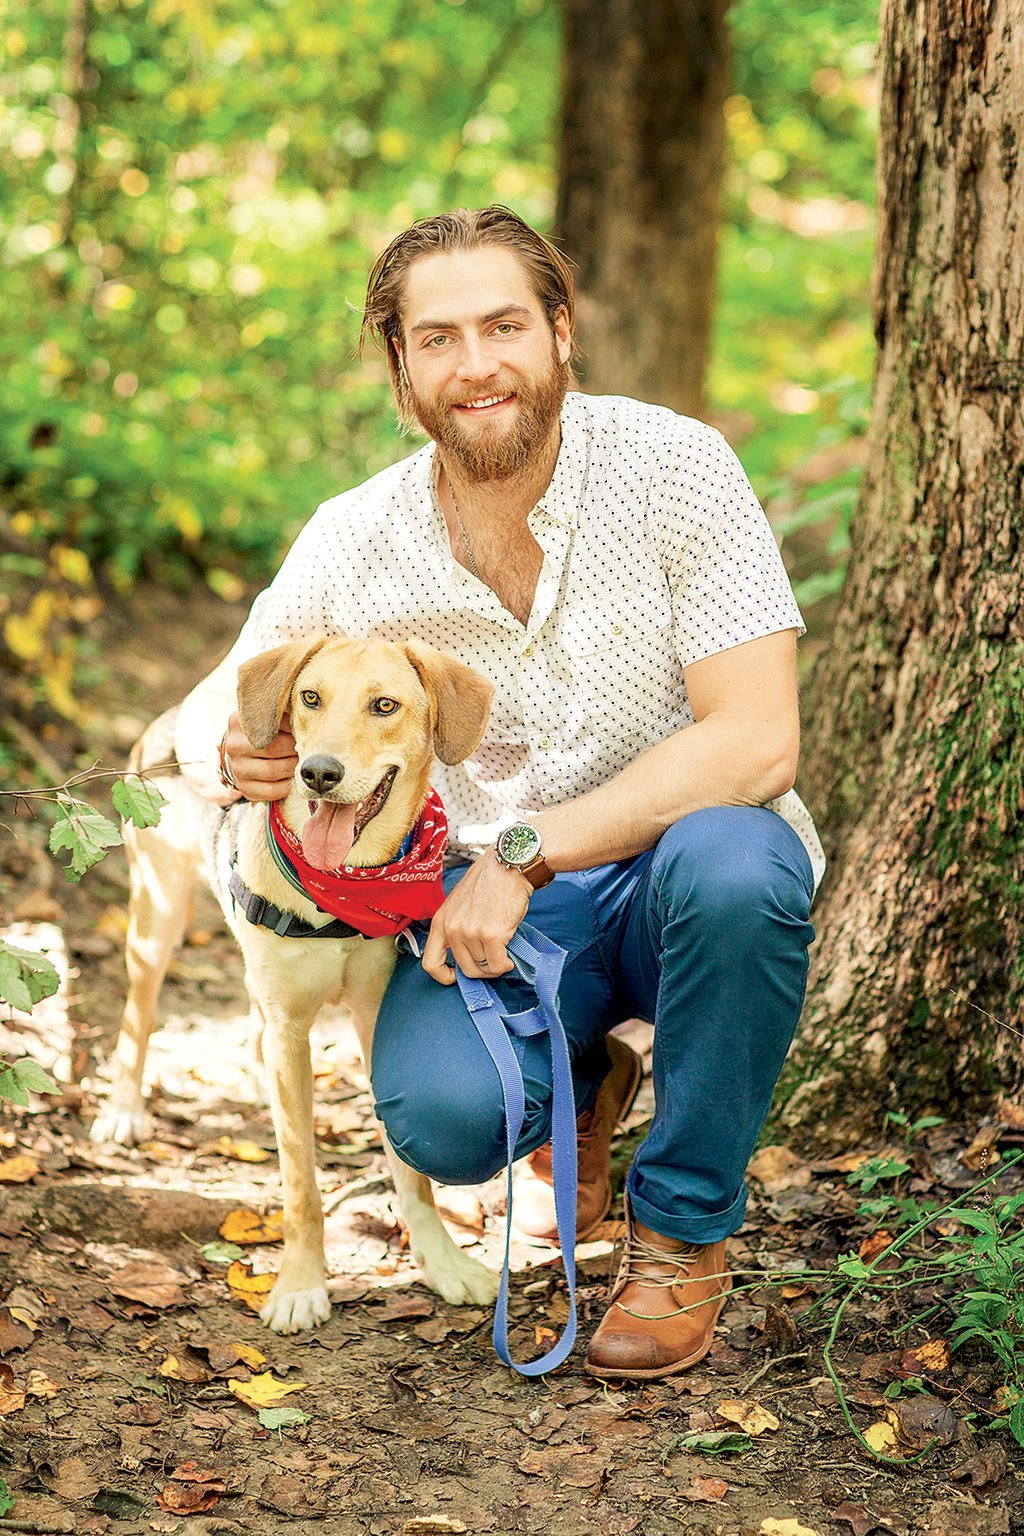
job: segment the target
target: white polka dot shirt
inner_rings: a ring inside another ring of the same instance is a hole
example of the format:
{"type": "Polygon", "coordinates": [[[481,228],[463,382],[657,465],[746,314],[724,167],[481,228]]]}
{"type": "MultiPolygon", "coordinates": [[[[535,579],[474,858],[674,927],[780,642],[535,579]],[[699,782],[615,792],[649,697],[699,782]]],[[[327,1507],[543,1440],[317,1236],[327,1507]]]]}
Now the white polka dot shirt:
{"type": "MultiPolygon", "coordinates": [[[[563,408],[561,445],[553,479],[527,521],[544,557],[532,611],[525,627],[501,605],[495,594],[454,559],[436,491],[438,464],[432,443],[358,487],[323,503],[298,537],[274,582],[256,601],[232,654],[236,662],[287,641],[321,632],[425,642],[480,670],[497,686],[490,721],[478,751],[459,767],[436,764],[431,777],[446,806],[452,833],[451,856],[459,858],[481,851],[512,820],[573,798],[604,783],[659,741],[694,722],[683,673],[689,664],[752,639],[786,629],[805,630],[774,536],[740,463],[720,432],[702,422],[624,398],[569,394],[563,408]]],[[[811,817],[793,791],[767,804],[793,826],[810,854],[817,888],[825,860],[811,817]]]]}

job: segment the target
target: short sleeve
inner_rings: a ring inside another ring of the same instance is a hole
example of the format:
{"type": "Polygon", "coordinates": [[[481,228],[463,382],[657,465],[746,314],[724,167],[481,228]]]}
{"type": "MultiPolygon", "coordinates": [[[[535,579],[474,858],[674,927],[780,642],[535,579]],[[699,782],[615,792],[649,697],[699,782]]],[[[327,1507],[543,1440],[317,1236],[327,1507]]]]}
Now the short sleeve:
{"type": "Polygon", "coordinates": [[[660,457],[668,465],[659,483],[652,484],[650,502],[653,529],[671,593],[675,646],[682,667],[755,638],[791,628],[803,635],[805,627],[771,526],[735,453],[719,431],[703,423],[691,423],[691,430],[674,436],[660,457]]]}

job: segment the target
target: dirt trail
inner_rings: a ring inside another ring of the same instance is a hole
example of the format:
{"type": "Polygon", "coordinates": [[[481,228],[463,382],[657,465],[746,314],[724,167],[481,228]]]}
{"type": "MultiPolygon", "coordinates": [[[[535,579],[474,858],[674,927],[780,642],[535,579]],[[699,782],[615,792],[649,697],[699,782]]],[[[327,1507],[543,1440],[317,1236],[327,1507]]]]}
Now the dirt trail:
{"type": "MultiPolygon", "coordinates": [[[[658,1536],[684,1528],[726,1536],[934,1532],[936,1536],[1007,1536],[1024,1531],[1012,1441],[984,1434],[986,1367],[953,1363],[923,1383],[951,1411],[948,1441],[906,1471],[883,1468],[856,1445],[822,1365],[823,1321],[805,1319],[815,1292],[803,1284],[741,1291],[726,1310],[710,1358],[672,1383],[610,1391],[582,1374],[582,1346],[556,1375],[530,1384],[501,1367],[492,1350],[490,1309],[453,1309],[425,1290],[402,1243],[353,1035],[344,1019],[323,1020],[316,1035],[317,1131],[334,1311],[325,1328],[286,1340],[270,1335],[226,1283],[226,1264],[203,1252],[231,1210],[276,1211],[281,1195],[270,1122],[252,1056],[239,961],[212,899],[201,898],[163,994],[164,1027],[151,1048],[152,1139],[131,1152],[94,1148],[86,1136],[121,1007],[125,869],[118,853],[71,888],[39,852],[40,828],[28,828],[15,844],[0,837],[0,897],[20,939],[64,948],[68,978],[63,995],[0,1038],[79,1079],[60,1100],[0,1111],[0,1159],[29,1158],[36,1169],[24,1182],[0,1182],[0,1474],[15,1499],[0,1530],[144,1532],[323,1532],[338,1536],[456,1532],[658,1536]],[[269,1429],[231,1389],[270,1370],[306,1422],[269,1429]],[[743,1428],[753,1429],[737,1453],[710,1455],[686,1447],[685,1437],[743,1428]],[[950,1478],[981,1446],[1002,1447],[984,1474],[950,1478]]],[[[227,648],[241,614],[216,600],[142,595],[129,614],[108,615],[99,638],[108,669],[95,692],[94,754],[116,766],[136,727],[173,700],[227,648]]],[[[796,1156],[753,1185],[748,1222],[731,1247],[738,1268],[820,1268],[868,1234],[840,1159],[808,1165],[796,1156]]],[[[928,1338],[922,1326],[894,1336],[905,1317],[871,1294],[851,1312],[837,1357],[856,1421],[865,1428],[883,1415],[885,1385],[901,1378],[900,1353],[928,1338]]],[[[514,1249],[513,1350],[524,1358],[566,1319],[565,1279],[555,1250],[514,1249]]],[[[504,1236],[504,1188],[500,1179],[481,1189],[440,1192],[458,1241],[497,1266],[504,1236]]],[[[942,1193],[967,1186],[972,1176],[957,1159],[975,1127],[938,1129],[917,1171],[942,1193]]],[[[579,1253],[582,1340],[601,1314],[615,1224],[579,1253]]],[[[256,1272],[275,1267],[273,1244],[247,1249],[256,1272]]],[[[631,1124],[651,1113],[649,1080],[631,1124]]],[[[650,1030],[633,1025],[634,1042],[648,1047],[650,1030]]]]}

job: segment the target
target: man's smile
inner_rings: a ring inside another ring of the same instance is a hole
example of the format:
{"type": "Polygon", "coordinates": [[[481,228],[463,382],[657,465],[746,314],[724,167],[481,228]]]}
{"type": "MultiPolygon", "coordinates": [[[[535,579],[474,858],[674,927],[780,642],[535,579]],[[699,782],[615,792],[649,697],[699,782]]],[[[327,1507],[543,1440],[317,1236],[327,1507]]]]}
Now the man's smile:
{"type": "Polygon", "coordinates": [[[458,403],[453,406],[454,410],[476,413],[485,413],[497,409],[515,399],[514,393],[507,393],[498,395],[491,395],[467,402],[458,403]]]}

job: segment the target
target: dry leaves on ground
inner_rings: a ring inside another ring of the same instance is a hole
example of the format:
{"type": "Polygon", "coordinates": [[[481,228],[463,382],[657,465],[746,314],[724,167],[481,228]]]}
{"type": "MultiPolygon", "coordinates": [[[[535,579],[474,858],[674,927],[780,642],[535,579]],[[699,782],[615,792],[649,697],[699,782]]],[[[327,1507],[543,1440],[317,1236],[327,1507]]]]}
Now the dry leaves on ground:
{"type": "Polygon", "coordinates": [[[780,1420],[768,1410],[754,1401],[737,1399],[735,1400],[724,1400],[717,1405],[714,1411],[718,1417],[736,1425],[749,1434],[756,1436],[768,1431],[779,1430],[780,1420]]]}
{"type": "Polygon", "coordinates": [[[279,1405],[289,1394],[303,1390],[309,1386],[306,1382],[287,1383],[275,1379],[269,1370],[244,1382],[233,1380],[228,1382],[228,1390],[248,1406],[256,1410],[279,1405]]]}

